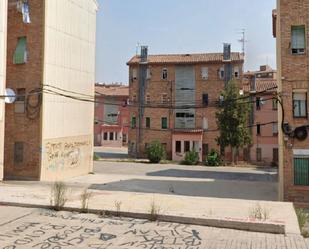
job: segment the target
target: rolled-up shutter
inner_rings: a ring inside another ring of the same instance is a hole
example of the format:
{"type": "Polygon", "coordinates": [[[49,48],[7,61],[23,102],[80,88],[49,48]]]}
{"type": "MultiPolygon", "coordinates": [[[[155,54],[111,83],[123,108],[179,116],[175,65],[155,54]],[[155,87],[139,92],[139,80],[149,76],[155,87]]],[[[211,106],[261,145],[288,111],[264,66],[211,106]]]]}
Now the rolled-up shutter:
{"type": "Polygon", "coordinates": [[[26,37],[22,37],[18,38],[17,46],[13,57],[13,63],[16,64],[23,64],[27,62],[27,44],[26,37]]]}

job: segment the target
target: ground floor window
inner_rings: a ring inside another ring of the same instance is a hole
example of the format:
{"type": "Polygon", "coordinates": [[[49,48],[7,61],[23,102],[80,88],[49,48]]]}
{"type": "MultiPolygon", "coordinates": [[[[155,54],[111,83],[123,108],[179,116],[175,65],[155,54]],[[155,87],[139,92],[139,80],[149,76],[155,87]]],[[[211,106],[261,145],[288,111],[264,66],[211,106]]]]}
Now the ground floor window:
{"type": "Polygon", "coordinates": [[[176,153],[181,153],[182,150],[181,145],[181,141],[176,141],[176,147],[175,145],[176,149],[176,153]]]}
{"type": "Polygon", "coordinates": [[[208,156],[209,152],[209,145],[207,144],[203,144],[203,155],[208,156]]]}
{"type": "Polygon", "coordinates": [[[127,134],[123,134],[123,143],[126,143],[127,141],[127,134]]]}
{"type": "Polygon", "coordinates": [[[109,140],[112,141],[114,140],[114,134],[115,133],[111,132],[109,134],[109,140]]]}
{"type": "Polygon", "coordinates": [[[309,186],[309,158],[294,158],[294,183],[295,185],[304,186],[309,186]]]}
{"type": "Polygon", "coordinates": [[[190,141],[185,141],[184,144],[184,152],[186,152],[190,151],[190,141]]]}
{"type": "Polygon", "coordinates": [[[106,132],[104,132],[104,139],[105,141],[108,140],[108,133],[106,132]]]}
{"type": "Polygon", "coordinates": [[[273,162],[278,162],[279,157],[278,155],[279,151],[278,153],[278,148],[273,148],[273,162]]]}

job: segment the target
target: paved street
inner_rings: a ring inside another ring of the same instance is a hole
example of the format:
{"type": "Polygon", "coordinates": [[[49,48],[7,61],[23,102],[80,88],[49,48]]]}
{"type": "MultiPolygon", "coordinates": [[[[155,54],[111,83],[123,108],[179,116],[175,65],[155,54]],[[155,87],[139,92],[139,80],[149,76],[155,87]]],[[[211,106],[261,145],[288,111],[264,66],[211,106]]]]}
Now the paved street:
{"type": "Polygon", "coordinates": [[[106,218],[91,214],[75,214],[67,212],[55,212],[50,210],[17,208],[9,207],[0,207],[0,249],[20,249],[31,248],[52,249],[69,248],[120,249],[138,248],[167,249],[209,249],[213,248],[220,249],[245,249],[249,248],[264,249],[270,248],[291,249],[309,249],[309,240],[305,240],[299,236],[289,236],[268,234],[247,232],[228,229],[220,229],[208,227],[194,226],[162,222],[151,222],[146,220],[142,220],[122,218],[106,218]]]}
{"type": "MultiPolygon", "coordinates": [[[[231,198],[239,199],[277,201],[277,173],[276,169],[264,168],[246,168],[224,167],[183,166],[175,164],[153,164],[138,162],[139,163],[112,161],[96,161],[94,164],[94,173],[110,177],[109,183],[91,185],[91,188],[100,190],[151,193],[167,194],[202,197],[231,198]]],[[[108,158],[117,158],[119,153],[123,156],[126,152],[126,149],[106,148],[96,148],[96,151],[103,154],[108,158]]]]}

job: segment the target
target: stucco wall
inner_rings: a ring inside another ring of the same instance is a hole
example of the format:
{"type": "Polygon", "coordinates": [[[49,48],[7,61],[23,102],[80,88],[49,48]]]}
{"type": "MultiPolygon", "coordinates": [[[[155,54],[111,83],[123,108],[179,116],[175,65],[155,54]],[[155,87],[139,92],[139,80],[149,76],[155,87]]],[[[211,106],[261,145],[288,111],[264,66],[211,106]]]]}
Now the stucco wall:
{"type": "MultiPolygon", "coordinates": [[[[4,0],[0,1],[0,94],[4,94],[6,76],[5,78],[6,64],[6,41],[7,19],[7,0],[4,0]]],[[[0,99],[0,181],[3,177],[3,163],[4,131],[4,101],[0,99]]]]}
{"type": "MultiPolygon", "coordinates": [[[[45,50],[44,63],[44,84],[87,95],[94,96],[95,71],[95,49],[96,19],[97,3],[93,0],[46,0],[45,9],[45,42],[44,46],[45,50]]],[[[70,143],[85,137],[89,137],[90,141],[89,145],[83,147],[83,153],[89,153],[87,161],[83,161],[83,169],[79,168],[70,171],[71,175],[80,174],[92,171],[92,162],[89,158],[90,153],[92,158],[94,103],[80,101],[58,96],[48,94],[44,94],[43,99],[42,140],[42,144],[45,145],[52,140],[60,141],[70,143]]],[[[48,165],[45,159],[47,154],[43,153],[43,161],[41,179],[49,179],[49,175],[47,171],[48,165]]],[[[62,92],[60,90],[52,89],[58,92],[62,92]]],[[[69,92],[70,96],[75,95],[69,92]]],[[[50,175],[54,178],[54,174],[50,175]]]]}

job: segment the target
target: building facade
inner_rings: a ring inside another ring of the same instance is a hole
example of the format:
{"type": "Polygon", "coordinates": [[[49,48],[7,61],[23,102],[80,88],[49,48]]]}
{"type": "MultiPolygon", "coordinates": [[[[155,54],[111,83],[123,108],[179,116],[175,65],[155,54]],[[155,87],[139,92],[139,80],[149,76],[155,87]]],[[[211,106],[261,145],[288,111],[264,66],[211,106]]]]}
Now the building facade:
{"type": "Polygon", "coordinates": [[[282,103],[282,108],[279,108],[279,163],[280,167],[279,174],[280,183],[279,185],[280,199],[293,202],[297,205],[309,206],[309,145],[308,130],[309,126],[308,113],[309,69],[309,34],[308,30],[309,24],[309,0],[295,1],[297,0],[277,0],[277,10],[273,12],[274,28],[274,34],[277,39],[278,88],[278,92],[282,103]]]}
{"type": "Polygon", "coordinates": [[[216,140],[218,133],[215,115],[216,107],[213,103],[219,100],[220,94],[224,87],[232,78],[240,82],[242,75],[244,59],[241,53],[231,53],[229,45],[225,45],[225,53],[199,54],[161,55],[148,55],[147,47],[142,47],[142,55],[133,57],[127,64],[129,65],[130,111],[131,124],[129,131],[129,154],[133,157],[144,157],[147,146],[153,141],[157,140],[161,142],[166,150],[168,158],[177,161],[181,161],[187,151],[195,149],[199,154],[201,162],[211,149],[219,149],[216,140]]]}
{"type": "Polygon", "coordinates": [[[129,109],[127,104],[129,96],[129,88],[128,86],[112,84],[113,85],[100,84],[96,84],[95,91],[96,100],[95,109],[94,142],[95,146],[114,147],[120,147],[127,146],[128,142],[129,118],[129,109]]]}
{"type": "Polygon", "coordinates": [[[252,140],[252,144],[250,148],[250,157],[248,161],[254,164],[263,166],[267,165],[278,166],[278,160],[278,103],[276,97],[277,87],[276,70],[274,70],[270,67],[265,65],[260,67],[260,71],[247,72],[244,74],[243,81],[243,88],[245,95],[250,95],[250,98],[253,104],[252,105],[249,119],[251,128],[252,140]]]}
{"type": "Polygon", "coordinates": [[[17,1],[10,1],[8,12],[8,20],[7,77],[8,87],[13,89],[17,94],[17,98],[14,104],[6,106],[5,141],[5,162],[4,175],[5,179],[30,180],[58,180],[88,173],[92,171],[93,144],[93,128],[94,102],[80,101],[81,97],[94,100],[95,64],[95,46],[97,2],[93,0],[39,0],[17,1]]]}
{"type": "MultiPolygon", "coordinates": [[[[6,42],[7,36],[6,38],[7,32],[7,0],[4,0],[0,1],[0,95],[4,95],[6,82],[6,42]]],[[[2,180],[3,176],[3,171],[4,153],[3,155],[4,147],[4,126],[5,110],[5,106],[4,99],[0,99],[0,180],[2,180]]]]}

